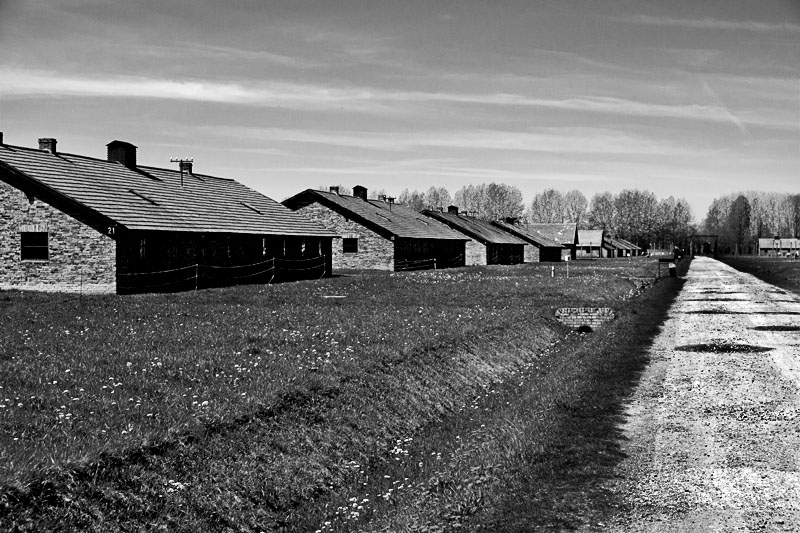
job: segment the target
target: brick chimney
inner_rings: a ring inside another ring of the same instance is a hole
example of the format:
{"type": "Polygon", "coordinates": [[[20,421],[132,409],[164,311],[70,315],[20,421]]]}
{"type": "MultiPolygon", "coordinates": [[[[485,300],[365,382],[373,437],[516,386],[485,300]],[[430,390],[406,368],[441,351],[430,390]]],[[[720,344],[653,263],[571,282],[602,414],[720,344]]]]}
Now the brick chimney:
{"type": "Polygon", "coordinates": [[[330,192],[335,194],[338,195],[340,194],[340,190],[339,186],[330,186],[329,191],[330,192]]]}
{"type": "Polygon", "coordinates": [[[368,200],[367,195],[367,188],[364,187],[359,185],[356,185],[353,189],[353,195],[358,198],[363,199],[361,200],[366,201],[368,200]]]}
{"type": "Polygon", "coordinates": [[[127,142],[115,140],[107,144],[107,158],[109,162],[115,162],[120,163],[129,168],[135,169],[137,165],[137,147],[127,142]]]}
{"type": "Polygon", "coordinates": [[[3,145],[4,144],[3,139],[3,133],[4,132],[0,131],[0,145],[3,145]]]}
{"type": "Polygon", "coordinates": [[[448,213],[451,214],[458,215],[459,211],[459,209],[458,207],[454,205],[450,205],[449,207],[448,205],[448,213]]]}
{"type": "Polygon", "coordinates": [[[57,154],[56,150],[57,140],[54,138],[39,138],[39,149],[42,150],[47,151],[53,154],[57,154]]]}

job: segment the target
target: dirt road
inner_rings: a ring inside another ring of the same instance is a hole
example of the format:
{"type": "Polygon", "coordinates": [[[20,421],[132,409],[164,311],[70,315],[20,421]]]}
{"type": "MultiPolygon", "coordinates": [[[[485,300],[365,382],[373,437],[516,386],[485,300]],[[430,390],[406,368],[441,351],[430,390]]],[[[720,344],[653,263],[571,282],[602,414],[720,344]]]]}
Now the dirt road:
{"type": "Polygon", "coordinates": [[[619,494],[625,503],[612,524],[594,524],[592,530],[668,532],[695,531],[800,531],[800,299],[712,259],[696,258],[688,271],[687,281],[652,349],[651,361],[627,409],[624,429],[627,439],[623,446],[627,457],[619,466],[616,477],[608,482],[608,489],[619,494]]]}

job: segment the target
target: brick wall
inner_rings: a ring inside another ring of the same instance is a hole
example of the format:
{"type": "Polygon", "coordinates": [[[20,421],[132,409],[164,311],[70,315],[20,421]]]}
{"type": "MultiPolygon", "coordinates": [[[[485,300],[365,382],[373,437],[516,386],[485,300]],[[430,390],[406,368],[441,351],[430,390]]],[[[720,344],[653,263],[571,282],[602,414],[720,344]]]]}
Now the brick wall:
{"type": "Polygon", "coordinates": [[[358,253],[343,253],[342,239],[334,239],[332,249],[332,269],[359,269],[394,270],[394,258],[395,250],[394,243],[363,226],[318,203],[314,203],[296,211],[306,217],[317,221],[327,228],[344,237],[352,235],[358,237],[358,253]]]}
{"type": "Polygon", "coordinates": [[[0,289],[22,289],[64,291],[114,292],[116,288],[116,244],[113,239],[100,233],[38,199],[30,202],[25,194],[5,183],[0,181],[0,289]],[[21,261],[20,256],[20,230],[47,231],[49,239],[49,259],[45,261],[21,261]]]}
{"type": "Polygon", "coordinates": [[[525,244],[524,249],[524,263],[530,263],[539,262],[539,248],[531,244],[525,244]]]}
{"type": "Polygon", "coordinates": [[[605,323],[615,318],[615,314],[612,308],[560,308],[555,311],[555,316],[557,320],[566,325],[577,329],[582,326],[588,326],[593,330],[601,326],[605,323]]]}
{"type": "Polygon", "coordinates": [[[487,265],[487,253],[486,246],[479,242],[471,239],[466,242],[465,253],[465,263],[467,266],[478,265],[487,265]]]}

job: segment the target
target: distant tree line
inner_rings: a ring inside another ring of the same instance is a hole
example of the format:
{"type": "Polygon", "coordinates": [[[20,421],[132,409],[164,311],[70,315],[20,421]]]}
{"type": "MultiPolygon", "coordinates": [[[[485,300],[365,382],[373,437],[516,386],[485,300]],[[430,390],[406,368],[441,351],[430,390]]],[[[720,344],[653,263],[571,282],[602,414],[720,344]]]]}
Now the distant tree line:
{"type": "MultiPolygon", "coordinates": [[[[577,223],[581,229],[604,229],[610,235],[630,241],[644,248],[665,248],[682,245],[696,229],[692,226],[693,214],[687,201],[683,198],[677,199],[671,196],[660,200],[651,192],[634,189],[624,190],[617,194],[606,192],[594,195],[590,201],[578,190],[563,192],[553,189],[547,189],[535,195],[529,204],[525,205],[520,188],[496,183],[463,186],[451,196],[446,188],[432,186],[426,191],[404,189],[395,200],[417,211],[446,209],[451,205],[458,207],[461,213],[487,220],[514,218],[523,223],[577,223]]],[[[340,185],[340,193],[348,194],[350,189],[340,185]]],[[[370,197],[378,197],[383,191],[370,192],[370,197]]]]}
{"type": "Polygon", "coordinates": [[[718,248],[722,253],[745,254],[753,252],[759,238],[785,238],[800,237],[800,194],[774,193],[749,191],[745,193],[737,193],[714,199],[700,228],[703,233],[719,235],[718,248]]]}
{"type": "Polygon", "coordinates": [[[684,246],[689,236],[695,232],[692,209],[685,198],[676,199],[672,196],[659,200],[652,192],[635,189],[626,189],[615,195],[607,192],[594,195],[587,212],[584,227],[603,228],[609,234],[632,242],[643,248],[670,248],[674,246],[684,246]]]}
{"type": "Polygon", "coordinates": [[[565,193],[554,189],[548,189],[536,194],[528,206],[524,204],[519,188],[502,184],[465,185],[451,197],[445,188],[431,187],[427,192],[403,190],[397,200],[417,210],[446,208],[450,204],[457,206],[462,213],[488,220],[511,218],[517,219],[522,223],[577,223],[581,229],[604,229],[610,235],[628,240],[644,248],[681,246],[694,231],[692,211],[686,199],[670,197],[660,200],[651,192],[638,190],[624,190],[615,195],[609,192],[594,195],[590,203],[579,190],[572,190],[565,193]]]}
{"type": "Polygon", "coordinates": [[[479,218],[489,220],[521,217],[525,209],[521,191],[516,187],[494,183],[475,185],[468,185],[461,188],[451,197],[448,191],[442,187],[432,187],[426,192],[403,190],[397,200],[417,210],[429,209],[434,210],[440,209],[445,210],[451,205],[457,206],[460,212],[479,218]]]}

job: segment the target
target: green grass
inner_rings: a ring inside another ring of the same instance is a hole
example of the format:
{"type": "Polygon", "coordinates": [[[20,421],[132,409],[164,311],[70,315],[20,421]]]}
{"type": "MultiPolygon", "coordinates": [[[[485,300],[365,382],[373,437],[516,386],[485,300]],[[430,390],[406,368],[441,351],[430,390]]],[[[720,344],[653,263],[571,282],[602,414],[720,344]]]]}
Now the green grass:
{"type": "MultiPolygon", "coordinates": [[[[552,320],[553,309],[564,306],[626,306],[643,281],[656,273],[652,260],[575,261],[566,280],[566,265],[560,264],[553,279],[549,265],[528,265],[395,274],[362,275],[271,286],[251,286],[168,295],[82,297],[10,292],[0,293],[6,335],[0,341],[0,368],[2,372],[0,454],[0,526],[10,530],[71,529],[105,531],[165,527],[171,530],[353,529],[354,525],[391,519],[396,508],[426,508],[413,498],[426,492],[455,516],[483,514],[503,500],[497,495],[487,507],[476,496],[513,465],[532,435],[557,435],[558,417],[520,418],[520,412],[553,412],[555,397],[570,397],[584,385],[575,373],[577,347],[589,345],[552,320]],[[459,490],[461,456],[451,450],[466,448],[476,441],[494,459],[485,465],[462,461],[472,475],[459,490]],[[477,500],[446,499],[467,486],[477,500]]],[[[400,512],[395,523],[425,523],[418,515],[400,512]]]]}
{"type": "Polygon", "coordinates": [[[752,274],[762,280],[800,295],[800,261],[788,258],[733,256],[724,256],[719,259],[740,271],[752,274]]]}

